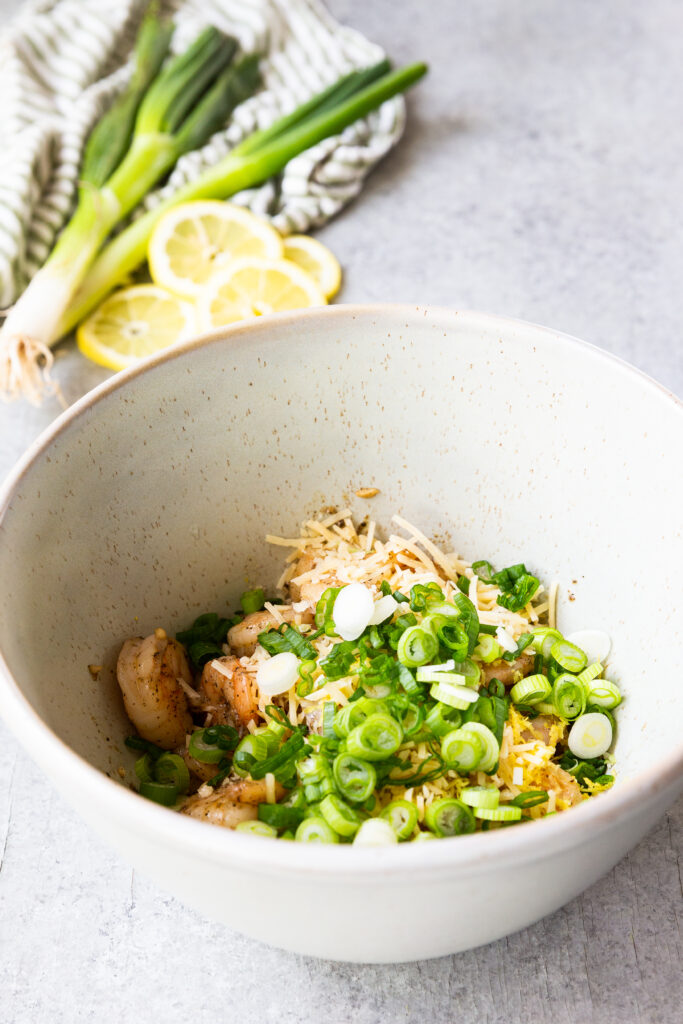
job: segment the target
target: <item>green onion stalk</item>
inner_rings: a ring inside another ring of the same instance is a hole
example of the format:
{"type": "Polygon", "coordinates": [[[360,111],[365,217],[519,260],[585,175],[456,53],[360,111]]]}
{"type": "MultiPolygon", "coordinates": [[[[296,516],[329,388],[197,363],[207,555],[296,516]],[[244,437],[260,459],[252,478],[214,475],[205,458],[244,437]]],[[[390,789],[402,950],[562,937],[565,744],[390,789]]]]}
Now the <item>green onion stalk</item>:
{"type": "Polygon", "coordinates": [[[102,251],[62,320],[59,329],[60,336],[71,330],[119,284],[145,260],[149,238],[157,222],[167,210],[183,202],[205,199],[225,199],[244,189],[256,186],[282,171],[291,159],[328,137],[338,133],[394,96],[406,90],[427,72],[426,64],[416,63],[395,71],[387,71],[387,63],[383,62],[373,67],[352,73],[267,129],[250,135],[217,164],[178,190],[152,210],[143,215],[120,234],[102,251]]]}
{"type": "Polygon", "coordinates": [[[49,257],[10,312],[0,332],[0,392],[12,397],[22,394],[36,402],[43,393],[52,358],[48,348],[60,337],[59,323],[111,230],[138,205],[153,186],[170,171],[181,155],[201,145],[224,124],[236,105],[253,93],[259,83],[258,58],[249,55],[233,62],[238,43],[213,28],[206,29],[184,53],[165,63],[173,27],[157,18],[154,4],[142,25],[135,45],[133,74],[127,87],[97,125],[86,145],[76,208],[49,257]]]}

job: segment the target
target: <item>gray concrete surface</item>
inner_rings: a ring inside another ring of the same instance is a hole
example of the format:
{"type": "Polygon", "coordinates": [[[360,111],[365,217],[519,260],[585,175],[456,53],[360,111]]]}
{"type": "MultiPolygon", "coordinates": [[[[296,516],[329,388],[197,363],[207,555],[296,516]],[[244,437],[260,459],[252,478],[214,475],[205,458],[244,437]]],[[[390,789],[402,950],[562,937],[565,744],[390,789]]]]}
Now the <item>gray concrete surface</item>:
{"type": "MultiPolygon", "coordinates": [[[[417,301],[488,310],[555,326],[617,353],[683,395],[680,304],[683,240],[680,216],[683,176],[683,128],[681,122],[683,10],[677,0],[651,0],[646,4],[584,0],[430,0],[329,0],[333,13],[383,43],[396,60],[428,59],[432,74],[412,97],[406,138],[372,178],[360,200],[320,234],[346,267],[342,301],[417,301]]],[[[681,801],[631,855],[580,898],[539,924],[488,947],[441,960],[400,967],[357,967],[318,962],[262,947],[194,914],[128,869],[76,817],[6,731],[0,728],[0,1019],[15,1024],[80,1021],[313,1022],[472,1024],[672,1024],[681,1020],[681,801]]],[[[0,406],[0,477],[59,410],[0,406]]],[[[59,353],[58,372],[70,401],[105,377],[66,345],[59,353]]],[[[0,0],[0,19],[7,19],[19,3],[0,0]]]]}

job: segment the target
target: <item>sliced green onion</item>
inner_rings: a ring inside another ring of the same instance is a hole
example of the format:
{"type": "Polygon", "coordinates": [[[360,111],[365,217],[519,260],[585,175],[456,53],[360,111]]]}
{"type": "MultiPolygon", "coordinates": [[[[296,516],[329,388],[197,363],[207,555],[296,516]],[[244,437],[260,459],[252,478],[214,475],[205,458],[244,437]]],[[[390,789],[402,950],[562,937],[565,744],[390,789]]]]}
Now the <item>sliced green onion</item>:
{"type": "MultiPolygon", "coordinates": [[[[422,842],[426,840],[434,840],[438,838],[434,833],[420,830],[413,838],[411,841],[414,842],[422,842]]],[[[469,580],[465,577],[461,577],[461,580],[464,579],[469,583],[469,580]]]]}
{"type": "Polygon", "coordinates": [[[394,596],[390,594],[382,597],[375,601],[371,624],[374,628],[391,620],[399,605],[394,596]]]}
{"type": "Polygon", "coordinates": [[[267,754],[268,758],[272,757],[279,748],[281,737],[267,725],[263,725],[254,729],[253,736],[261,736],[266,741],[268,752],[267,754]]]}
{"type": "Polygon", "coordinates": [[[517,821],[521,819],[522,815],[522,811],[520,807],[512,805],[504,805],[494,808],[487,808],[479,807],[474,809],[474,815],[481,820],[494,821],[517,821]]]}
{"type": "MultiPolygon", "coordinates": [[[[467,653],[471,655],[477,644],[480,628],[478,613],[474,605],[468,596],[458,591],[451,596],[453,604],[457,610],[461,623],[468,637],[468,648],[467,653]]],[[[448,605],[435,607],[432,611],[432,614],[447,613],[448,605]]]]}
{"type": "Polygon", "coordinates": [[[303,790],[298,786],[291,790],[283,802],[279,806],[283,806],[295,808],[300,810],[306,808],[306,802],[303,790]]]}
{"type": "Polygon", "coordinates": [[[559,716],[572,721],[584,712],[586,703],[585,690],[579,681],[579,677],[566,673],[562,673],[555,680],[553,686],[553,702],[559,716]]]}
{"type": "Polygon", "coordinates": [[[240,601],[243,610],[245,614],[250,614],[259,611],[263,608],[265,600],[265,594],[263,588],[257,588],[245,591],[241,596],[240,601]]]}
{"type": "Polygon", "coordinates": [[[492,583],[495,575],[495,570],[492,564],[487,560],[478,560],[473,562],[471,567],[474,574],[485,583],[489,584],[492,583]]]}
{"type": "Polygon", "coordinates": [[[423,665],[434,659],[438,652],[438,640],[433,633],[417,625],[404,630],[398,642],[397,655],[400,662],[407,667],[411,668],[423,665]]]}
{"type": "Polygon", "coordinates": [[[340,738],[345,738],[357,726],[371,715],[376,713],[389,714],[389,705],[382,700],[372,698],[362,697],[356,701],[350,702],[336,712],[334,722],[335,733],[340,738]]]}
{"type": "Polygon", "coordinates": [[[274,718],[271,718],[266,728],[268,733],[275,737],[279,741],[283,739],[286,733],[292,729],[291,723],[287,721],[286,724],[281,721],[274,718]]]}
{"type": "Polygon", "coordinates": [[[432,605],[443,603],[444,599],[444,594],[437,582],[430,582],[426,584],[415,584],[410,591],[410,606],[412,611],[423,612],[427,611],[432,605]]]}
{"type": "MultiPolygon", "coordinates": [[[[513,612],[520,611],[534,597],[540,585],[539,579],[524,570],[515,580],[510,590],[503,589],[503,591],[497,598],[498,604],[513,612]]],[[[501,574],[495,576],[496,583],[501,574]]],[[[513,567],[524,569],[524,566],[513,567]]],[[[508,572],[511,570],[504,570],[502,572],[508,572]]]]}
{"type": "Polygon", "coordinates": [[[199,762],[211,764],[217,764],[226,756],[226,752],[234,748],[238,742],[238,732],[230,726],[215,726],[196,730],[191,734],[189,742],[189,754],[199,762]]]}
{"type": "Polygon", "coordinates": [[[165,752],[154,760],[147,752],[135,762],[135,772],[139,780],[139,792],[143,796],[165,806],[173,806],[180,795],[187,793],[190,782],[189,770],[181,756],[165,752]]]}
{"type": "Polygon", "coordinates": [[[621,703],[622,697],[619,688],[611,681],[603,679],[596,679],[589,687],[587,703],[605,709],[610,710],[615,708],[621,703]]]}
{"type": "Polygon", "coordinates": [[[400,841],[409,839],[418,825],[418,814],[417,807],[407,800],[399,799],[391,802],[382,810],[380,817],[388,821],[400,841]]]}
{"type": "Polygon", "coordinates": [[[174,806],[179,796],[179,792],[176,786],[170,783],[160,783],[153,781],[141,781],[139,787],[139,791],[142,796],[164,806],[174,806]]]}
{"type": "Polygon", "coordinates": [[[171,753],[165,753],[154,762],[154,780],[163,784],[170,784],[175,786],[180,794],[186,794],[190,785],[190,775],[189,770],[183,758],[179,755],[171,753]]]}
{"type": "Polygon", "coordinates": [[[417,682],[411,670],[396,660],[395,664],[399,683],[405,692],[411,696],[415,696],[423,691],[421,687],[417,682]]]}
{"type": "Polygon", "coordinates": [[[482,723],[472,721],[467,723],[465,727],[467,731],[475,733],[482,742],[484,749],[484,754],[478,766],[478,770],[488,773],[492,772],[495,768],[499,759],[500,745],[495,735],[492,730],[482,723]]]}
{"type": "Polygon", "coordinates": [[[530,633],[525,633],[519,636],[515,649],[507,650],[502,656],[504,660],[511,662],[519,658],[526,649],[533,641],[533,635],[530,633]]]}
{"type": "Polygon", "coordinates": [[[268,741],[263,735],[255,734],[249,734],[241,740],[236,749],[233,758],[233,766],[235,771],[243,777],[249,774],[255,762],[264,761],[269,757],[268,741]]]}
{"type": "Polygon", "coordinates": [[[300,679],[296,686],[296,694],[300,697],[307,697],[315,690],[317,685],[313,677],[313,674],[317,668],[317,662],[313,659],[309,660],[300,661],[298,667],[298,671],[300,679]]]}
{"type": "Polygon", "coordinates": [[[342,837],[351,837],[357,832],[363,820],[357,812],[336,795],[331,794],[324,797],[319,806],[321,814],[333,830],[342,837]]]}
{"type": "Polygon", "coordinates": [[[249,820],[240,822],[235,828],[235,831],[268,838],[277,838],[277,832],[275,828],[261,820],[249,820]]]}
{"type": "Polygon", "coordinates": [[[342,586],[335,601],[332,614],[335,629],[338,635],[347,641],[356,642],[370,624],[374,609],[374,601],[371,591],[364,584],[356,582],[342,586]]]}
{"type": "Polygon", "coordinates": [[[558,631],[549,627],[536,627],[531,631],[533,636],[532,643],[533,649],[539,653],[547,660],[550,656],[551,649],[554,643],[563,640],[562,634],[558,631]]]}
{"type": "Polygon", "coordinates": [[[501,658],[503,653],[501,645],[498,642],[492,635],[484,634],[480,636],[478,643],[473,652],[473,657],[485,663],[491,663],[501,658]]]}
{"type": "Polygon", "coordinates": [[[335,736],[334,726],[335,712],[335,705],[333,701],[325,701],[323,705],[322,735],[327,738],[334,738],[335,736]]]}
{"type": "Polygon", "coordinates": [[[341,587],[332,587],[323,591],[316,605],[315,618],[315,623],[316,629],[323,629],[327,636],[337,636],[332,615],[335,602],[341,587]]]}
{"type": "MultiPolygon", "coordinates": [[[[442,666],[432,665],[418,667],[416,675],[418,682],[453,682],[461,685],[465,685],[465,676],[448,668],[442,666]]],[[[454,668],[455,662],[450,662],[454,668]]]]}
{"type": "Polygon", "coordinates": [[[462,790],[460,797],[461,801],[473,808],[481,808],[492,809],[499,806],[500,793],[497,787],[481,786],[476,787],[468,787],[462,790]]]}
{"type": "Polygon", "coordinates": [[[579,673],[586,667],[587,657],[585,653],[581,649],[565,640],[559,640],[554,643],[550,650],[550,655],[556,664],[563,670],[567,672],[579,673]]]}
{"type": "Polygon", "coordinates": [[[370,761],[383,760],[397,751],[403,740],[403,731],[399,721],[386,714],[379,713],[371,715],[349,733],[346,739],[347,750],[353,756],[370,761]]]}
{"type": "Polygon", "coordinates": [[[425,718],[424,705],[410,704],[400,715],[400,720],[405,738],[409,738],[413,736],[421,730],[423,726],[425,718]]]}
{"type": "Polygon", "coordinates": [[[514,703],[519,704],[534,704],[547,698],[552,693],[552,688],[547,678],[541,674],[534,674],[522,679],[511,688],[510,695],[514,703]]]}
{"type": "Polygon", "coordinates": [[[433,684],[430,688],[430,694],[436,701],[447,704],[458,710],[465,710],[478,699],[478,692],[467,686],[454,684],[447,682],[433,684]]]}
{"type": "Polygon", "coordinates": [[[278,627],[270,629],[258,634],[258,642],[267,652],[273,656],[281,653],[290,652],[303,660],[317,660],[318,653],[311,643],[294,627],[289,624],[285,623],[278,627]]]}
{"type": "Polygon", "coordinates": [[[339,791],[345,798],[355,803],[363,803],[373,792],[377,783],[377,776],[374,766],[369,762],[356,757],[348,753],[340,753],[334,760],[332,768],[334,780],[339,791]]]}
{"type": "Polygon", "coordinates": [[[474,688],[478,688],[482,680],[482,672],[479,665],[469,658],[463,661],[458,667],[459,671],[465,678],[465,685],[474,688]]]}
{"type": "Polygon", "coordinates": [[[223,646],[225,642],[230,624],[228,620],[219,616],[215,613],[205,613],[197,618],[189,629],[180,631],[176,634],[176,640],[185,646],[190,660],[196,668],[200,668],[209,660],[219,657],[223,654],[223,646]]]}
{"type": "Polygon", "coordinates": [[[379,700],[387,697],[394,692],[395,688],[393,681],[389,681],[381,683],[375,683],[363,682],[365,692],[369,698],[379,700]]]}
{"type": "Polygon", "coordinates": [[[163,748],[159,747],[152,743],[137,736],[129,736],[124,739],[125,746],[132,750],[144,752],[149,754],[152,760],[155,760],[165,752],[163,748]]]}
{"type": "Polygon", "coordinates": [[[154,761],[150,755],[147,753],[136,760],[134,767],[135,774],[140,782],[147,782],[153,780],[153,769],[154,761]]]}
{"type": "Polygon", "coordinates": [[[461,835],[471,833],[475,830],[475,820],[471,809],[459,800],[452,798],[444,798],[435,801],[426,808],[425,815],[425,823],[432,832],[441,837],[461,835]]]}
{"type": "Polygon", "coordinates": [[[587,703],[586,708],[586,714],[593,713],[599,714],[605,716],[609,721],[613,731],[614,732],[616,728],[616,721],[612,711],[604,707],[590,703],[587,703]]]}
{"type": "Polygon", "coordinates": [[[574,631],[565,638],[570,642],[573,643],[586,653],[589,661],[604,663],[609,655],[611,647],[611,641],[609,635],[601,630],[590,629],[574,631]]]}
{"type": "Polygon", "coordinates": [[[394,830],[389,822],[382,818],[371,818],[364,821],[354,838],[353,845],[370,846],[382,846],[394,844],[398,842],[398,838],[394,830]]]}
{"type": "Polygon", "coordinates": [[[529,808],[547,802],[548,796],[548,792],[544,790],[530,790],[519,794],[514,799],[510,801],[510,806],[515,806],[521,808],[529,808]]]}
{"type": "Polygon", "coordinates": [[[266,774],[271,773],[280,781],[290,786],[290,780],[293,776],[295,763],[299,758],[307,753],[311,748],[305,744],[302,732],[297,729],[281,747],[277,752],[268,756],[263,760],[256,761],[250,768],[251,777],[255,780],[264,778],[266,774]]]}
{"type": "Polygon", "coordinates": [[[487,689],[490,697],[505,698],[506,693],[504,684],[498,679],[494,677],[490,680],[487,689]]]}
{"type": "Polygon", "coordinates": [[[425,727],[439,739],[460,726],[462,717],[459,710],[443,703],[438,703],[425,715],[425,727]]]}
{"type": "Polygon", "coordinates": [[[273,804],[263,803],[258,806],[258,816],[260,821],[265,823],[275,829],[283,829],[296,828],[301,822],[305,815],[304,809],[299,807],[289,806],[282,804],[273,804]]]}
{"type": "Polygon", "coordinates": [[[485,747],[481,737],[467,727],[456,729],[446,734],[441,741],[441,755],[445,762],[462,774],[468,774],[476,769],[480,764],[485,753],[485,747]]]}
{"type": "Polygon", "coordinates": [[[577,677],[578,681],[583,685],[587,694],[590,687],[590,683],[595,679],[600,676],[604,670],[602,663],[598,662],[594,662],[586,666],[584,670],[579,673],[577,677]]]}
{"type": "Polygon", "coordinates": [[[307,818],[297,827],[294,840],[302,842],[339,843],[339,836],[322,816],[315,816],[307,818]]]}
{"type": "Polygon", "coordinates": [[[292,651],[282,651],[260,662],[256,674],[256,681],[259,694],[262,698],[269,699],[289,691],[299,678],[300,660],[292,651]]]}
{"type": "Polygon", "coordinates": [[[535,711],[540,715],[560,715],[555,705],[552,701],[540,701],[533,705],[535,711]]]}
{"type": "Polygon", "coordinates": [[[321,660],[320,665],[326,678],[332,681],[340,679],[348,675],[352,666],[357,659],[356,646],[354,642],[343,641],[334,645],[327,657],[321,660]]]}
{"type": "Polygon", "coordinates": [[[322,754],[312,754],[297,761],[297,772],[300,779],[303,784],[307,784],[319,782],[330,775],[330,768],[327,760],[322,754]]]}
{"type": "Polygon", "coordinates": [[[600,757],[605,754],[611,745],[613,732],[611,722],[606,715],[598,713],[586,713],[576,719],[569,732],[568,741],[569,750],[579,759],[592,759],[600,757]]]}
{"type": "Polygon", "coordinates": [[[470,635],[464,621],[460,621],[457,609],[446,603],[441,605],[433,612],[422,620],[422,627],[435,633],[442,645],[447,648],[455,660],[461,662],[467,655],[470,649],[470,635]]]}

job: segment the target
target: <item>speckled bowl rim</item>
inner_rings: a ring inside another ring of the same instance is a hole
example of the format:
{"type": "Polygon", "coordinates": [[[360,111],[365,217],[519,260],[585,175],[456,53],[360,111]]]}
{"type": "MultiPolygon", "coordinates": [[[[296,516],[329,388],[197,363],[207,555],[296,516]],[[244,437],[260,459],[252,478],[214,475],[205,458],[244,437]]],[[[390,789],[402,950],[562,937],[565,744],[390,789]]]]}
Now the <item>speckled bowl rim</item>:
{"type": "MultiPolygon", "coordinates": [[[[478,875],[511,863],[529,863],[565,849],[582,846],[638,811],[649,801],[667,790],[672,800],[683,777],[683,741],[680,747],[608,792],[571,810],[570,814],[556,815],[525,828],[473,834],[435,843],[372,848],[257,842],[253,837],[218,828],[207,828],[206,824],[158,807],[98,770],[64,743],[43,721],[19,689],[0,650],[0,709],[8,725],[29,753],[40,745],[46,759],[57,766],[62,790],[68,801],[71,790],[100,808],[106,805],[117,825],[204,860],[219,862],[262,874],[326,874],[377,885],[383,877],[420,874],[420,883],[455,873],[478,875]]],[[[655,390],[662,401],[673,402],[683,418],[683,403],[667,389],[629,363],[593,345],[552,329],[496,314],[397,304],[338,305],[266,316],[204,334],[158,354],[106,380],[67,409],[33,443],[0,487],[0,524],[22,479],[55,439],[109,395],[127,387],[159,366],[204,346],[240,341],[247,335],[299,322],[312,330],[318,321],[375,317],[379,326],[385,316],[395,321],[434,317],[478,330],[499,326],[533,333],[540,345],[579,347],[612,370],[636,378],[643,388],[655,390]]]]}

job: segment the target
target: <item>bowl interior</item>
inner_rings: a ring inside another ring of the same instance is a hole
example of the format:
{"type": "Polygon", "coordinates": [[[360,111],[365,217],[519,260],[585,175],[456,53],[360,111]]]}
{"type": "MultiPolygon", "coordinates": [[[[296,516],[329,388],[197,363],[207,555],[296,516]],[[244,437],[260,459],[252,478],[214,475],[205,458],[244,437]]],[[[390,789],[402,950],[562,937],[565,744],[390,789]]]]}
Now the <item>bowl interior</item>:
{"type": "Polygon", "coordinates": [[[112,671],[121,640],[162,625],[171,633],[205,610],[226,611],[248,585],[272,586],[281,571],[283,549],[264,544],[265,533],[295,534],[300,520],[330,506],[350,506],[360,519],[369,513],[387,533],[395,512],[469,559],[488,558],[498,567],[522,560],[546,582],[560,581],[559,628],[604,628],[614,640],[609,673],[625,691],[616,747],[620,783],[672,753],[680,744],[681,687],[674,671],[683,639],[679,611],[682,571],[680,453],[683,443],[681,406],[657,386],[605,354],[547,330],[483,315],[395,307],[335,308],[266,319],[195,344],[104,387],[65,416],[8,490],[0,530],[0,650],[21,691],[46,724],[79,754],[115,779],[132,761],[122,742],[129,729],[112,671]],[[381,491],[372,501],[358,499],[354,491],[372,485],[381,491]],[[92,664],[105,666],[96,680],[88,670],[92,664]]]}

